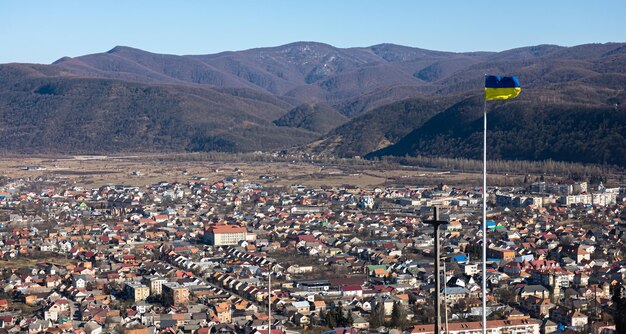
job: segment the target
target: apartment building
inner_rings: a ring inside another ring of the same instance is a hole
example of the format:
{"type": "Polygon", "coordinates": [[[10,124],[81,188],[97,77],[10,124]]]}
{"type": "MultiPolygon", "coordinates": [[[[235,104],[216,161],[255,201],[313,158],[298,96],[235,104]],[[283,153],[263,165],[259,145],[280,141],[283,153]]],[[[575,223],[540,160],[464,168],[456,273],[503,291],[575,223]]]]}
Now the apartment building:
{"type": "Polygon", "coordinates": [[[188,288],[182,286],[177,283],[166,283],[162,285],[162,295],[163,303],[168,306],[177,305],[184,305],[189,303],[189,292],[188,288]]]}
{"type": "Polygon", "coordinates": [[[235,245],[242,240],[246,240],[247,234],[246,228],[237,226],[229,225],[214,225],[206,228],[204,234],[204,240],[207,244],[215,246],[231,245],[235,245]]]}
{"type": "Polygon", "coordinates": [[[132,282],[134,283],[126,283],[124,288],[126,293],[129,298],[135,302],[146,300],[150,294],[150,289],[146,286],[142,284],[132,282]]]}

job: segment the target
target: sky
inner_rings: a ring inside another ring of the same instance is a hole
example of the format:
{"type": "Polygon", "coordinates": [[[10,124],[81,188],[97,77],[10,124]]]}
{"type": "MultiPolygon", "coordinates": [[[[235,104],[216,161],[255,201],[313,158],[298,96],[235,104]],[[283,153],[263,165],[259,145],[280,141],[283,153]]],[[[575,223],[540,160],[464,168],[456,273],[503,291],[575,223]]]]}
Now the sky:
{"type": "Polygon", "coordinates": [[[316,41],[339,47],[361,47],[384,43],[391,43],[434,50],[462,52],[471,51],[501,51],[518,47],[542,44],[570,46],[588,43],[626,42],[626,1],[556,0],[488,1],[476,0],[450,1],[422,0],[275,0],[240,1],[236,0],[173,1],[151,0],[0,0],[0,62],[51,63],[64,56],[72,57],[108,51],[119,44],[157,53],[178,54],[205,54],[281,45],[297,41],[316,41]]]}

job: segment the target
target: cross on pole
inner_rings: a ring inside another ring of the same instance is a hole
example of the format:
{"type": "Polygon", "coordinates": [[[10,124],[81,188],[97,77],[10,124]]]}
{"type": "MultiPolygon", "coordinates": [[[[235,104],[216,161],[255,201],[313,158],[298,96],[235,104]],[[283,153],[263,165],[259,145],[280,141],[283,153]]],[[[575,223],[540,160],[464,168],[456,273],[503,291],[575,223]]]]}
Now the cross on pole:
{"type": "Polygon", "coordinates": [[[449,223],[448,221],[440,220],[439,217],[439,211],[437,207],[433,206],[433,220],[424,220],[423,223],[433,225],[434,229],[435,249],[435,286],[436,292],[435,315],[436,320],[435,329],[435,334],[439,334],[441,330],[441,324],[440,307],[441,303],[440,298],[440,293],[441,289],[440,282],[440,260],[441,256],[440,251],[440,246],[439,229],[440,225],[449,223]]]}

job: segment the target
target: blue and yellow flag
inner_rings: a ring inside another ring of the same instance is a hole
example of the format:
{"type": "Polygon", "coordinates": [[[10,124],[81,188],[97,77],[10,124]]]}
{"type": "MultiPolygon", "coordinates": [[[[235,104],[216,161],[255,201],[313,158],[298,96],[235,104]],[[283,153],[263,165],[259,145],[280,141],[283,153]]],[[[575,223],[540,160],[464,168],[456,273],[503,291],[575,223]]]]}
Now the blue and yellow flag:
{"type": "Polygon", "coordinates": [[[521,91],[521,89],[517,77],[513,76],[508,77],[504,76],[494,76],[487,75],[485,78],[485,100],[502,100],[511,99],[517,97],[521,91]]]}

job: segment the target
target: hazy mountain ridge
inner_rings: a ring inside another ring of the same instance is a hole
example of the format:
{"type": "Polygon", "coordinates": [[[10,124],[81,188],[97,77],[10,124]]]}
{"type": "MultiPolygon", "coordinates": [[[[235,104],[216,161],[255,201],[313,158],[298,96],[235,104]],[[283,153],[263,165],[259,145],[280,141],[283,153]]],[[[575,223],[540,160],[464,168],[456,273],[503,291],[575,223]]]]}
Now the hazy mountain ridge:
{"type": "MultiPolygon", "coordinates": [[[[625,144],[626,130],[621,125],[623,112],[615,111],[614,106],[624,104],[625,96],[626,77],[622,74],[626,68],[626,49],[623,44],[575,46],[578,52],[574,53],[568,48],[549,46],[521,48],[522,57],[511,50],[488,57],[499,62],[475,64],[433,83],[430,90],[421,91],[434,96],[460,94],[467,97],[481,95],[483,87],[483,73],[518,74],[522,83],[522,96],[507,104],[519,111],[508,114],[517,117],[513,123],[517,127],[510,127],[493,134],[494,139],[489,148],[492,158],[513,159],[553,159],[626,165],[626,160],[614,153],[622,151],[620,144],[625,144]],[[595,126],[593,112],[604,109],[615,123],[609,130],[595,126]],[[520,121],[528,118],[530,114],[546,121],[541,126],[547,130],[540,134],[534,134],[538,124],[520,121]],[[515,143],[524,143],[529,147],[521,150],[515,147],[515,143]],[[542,56],[534,60],[528,60],[529,52],[531,57],[542,56]],[[531,144],[532,139],[544,142],[531,144]],[[608,133],[594,137],[603,131],[608,133]],[[519,109],[523,100],[524,109],[519,109]],[[610,142],[605,137],[613,138],[610,142]]],[[[372,143],[383,143],[394,144],[393,138],[375,139],[378,135],[370,135],[372,128],[384,133],[398,126],[403,120],[393,123],[388,123],[386,129],[381,129],[381,123],[363,124],[372,113],[356,118],[306,147],[314,153],[344,156],[364,155],[368,149],[376,150],[367,157],[390,155],[439,155],[443,156],[480,158],[482,125],[481,118],[481,103],[471,106],[476,118],[466,120],[461,112],[442,109],[434,112],[435,117],[390,147],[381,149],[372,143]],[[353,145],[343,145],[353,142],[359,126],[367,129],[353,145]]],[[[495,118],[495,126],[502,128],[501,118],[495,118]]]]}
{"type": "MultiPolygon", "coordinates": [[[[509,113],[523,120],[544,110],[548,136],[542,140],[559,143],[559,149],[532,148],[532,154],[498,143],[531,131],[532,122],[515,121],[516,128],[508,128],[494,120],[499,132],[493,152],[500,157],[511,159],[556,159],[592,161],[598,157],[581,158],[581,151],[568,149],[567,140],[594,129],[591,114],[623,103],[626,80],[626,43],[591,44],[568,47],[541,45],[496,52],[476,52],[458,53],[434,51],[389,44],[343,49],[320,43],[298,42],[281,46],[205,55],[162,55],[127,47],[116,47],[107,52],[71,58],[65,57],[50,65],[20,64],[0,64],[0,112],[4,117],[0,127],[4,150],[80,152],[162,150],[218,150],[241,151],[282,149],[301,145],[313,153],[343,156],[364,155],[377,150],[370,156],[417,154],[475,157],[473,118],[464,119],[454,105],[482,95],[484,74],[518,75],[523,89],[522,96],[509,104],[517,112],[509,113]],[[297,109],[303,105],[329,105],[320,113],[297,109]],[[558,130],[559,122],[567,123],[567,132],[558,130]],[[576,115],[575,122],[566,122],[569,114],[576,115]]],[[[610,132],[610,136],[626,136],[617,124],[610,132]]],[[[621,159],[608,159],[604,153],[602,159],[622,164],[621,159]]],[[[598,139],[589,144],[591,148],[605,141],[598,139]]],[[[621,122],[619,108],[613,121],[621,122]]],[[[620,150],[617,146],[609,155],[620,150]]]]}
{"type": "MultiPolygon", "coordinates": [[[[303,102],[324,102],[339,108],[348,101],[356,99],[360,96],[396,86],[419,87],[428,83],[413,75],[420,70],[440,60],[452,66],[457,57],[464,63],[469,58],[481,59],[489,54],[471,55],[432,51],[389,44],[383,44],[365,48],[339,49],[326,44],[309,42],[298,42],[282,46],[206,55],[181,56],[156,54],[128,47],[118,46],[108,52],[71,58],[66,57],[59,60],[52,65],[78,76],[116,79],[136,82],[199,85],[208,85],[218,87],[259,89],[278,96],[290,97],[303,102]]],[[[359,114],[371,109],[351,110],[343,113],[359,114]]]]}

